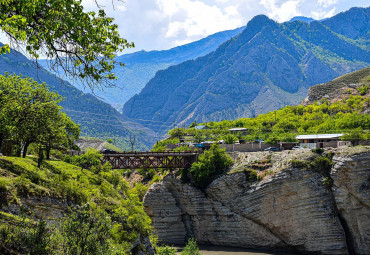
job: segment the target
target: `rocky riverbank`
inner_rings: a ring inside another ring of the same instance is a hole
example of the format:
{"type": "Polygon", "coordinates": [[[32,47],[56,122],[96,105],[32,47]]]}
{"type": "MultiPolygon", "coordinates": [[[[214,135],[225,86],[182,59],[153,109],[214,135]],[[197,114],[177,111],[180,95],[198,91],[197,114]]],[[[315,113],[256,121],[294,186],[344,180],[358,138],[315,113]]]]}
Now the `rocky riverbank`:
{"type": "Polygon", "coordinates": [[[261,152],[255,153],[233,153],[234,167],[226,174],[213,181],[206,190],[202,191],[180,180],[175,173],[166,176],[162,182],[152,185],[144,199],[146,211],[152,220],[153,231],[162,243],[183,244],[187,237],[194,237],[201,244],[221,245],[225,246],[289,250],[322,254],[369,254],[370,247],[370,147],[357,147],[356,148],[334,149],[325,153],[334,153],[333,166],[327,175],[319,171],[294,165],[291,160],[310,161],[316,156],[309,150],[289,151],[274,153],[261,152]],[[258,168],[258,181],[251,181],[245,169],[258,168]]]}

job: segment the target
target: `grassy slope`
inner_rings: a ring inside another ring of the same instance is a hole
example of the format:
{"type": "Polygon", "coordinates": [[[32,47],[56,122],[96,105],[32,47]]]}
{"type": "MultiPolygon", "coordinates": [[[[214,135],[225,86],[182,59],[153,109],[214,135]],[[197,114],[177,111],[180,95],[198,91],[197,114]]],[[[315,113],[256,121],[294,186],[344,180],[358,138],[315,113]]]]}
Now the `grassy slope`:
{"type": "Polygon", "coordinates": [[[41,217],[48,222],[58,222],[58,210],[65,214],[69,206],[82,205],[88,202],[95,208],[106,211],[115,222],[125,222],[125,227],[121,230],[124,237],[120,241],[124,247],[130,247],[139,235],[144,236],[150,234],[150,218],[145,214],[141,201],[142,197],[146,190],[141,184],[131,189],[129,184],[123,177],[124,170],[120,171],[116,170],[101,171],[97,173],[60,161],[50,160],[44,162],[41,169],[37,168],[36,160],[32,158],[0,157],[0,227],[19,220],[21,208],[26,212],[27,218],[33,220],[41,217]]]}

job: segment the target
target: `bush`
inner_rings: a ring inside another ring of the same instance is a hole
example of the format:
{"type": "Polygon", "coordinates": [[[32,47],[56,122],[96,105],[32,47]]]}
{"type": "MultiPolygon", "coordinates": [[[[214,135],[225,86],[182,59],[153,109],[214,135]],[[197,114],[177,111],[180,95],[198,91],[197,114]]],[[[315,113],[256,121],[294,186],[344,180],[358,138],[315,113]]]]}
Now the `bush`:
{"type": "Polygon", "coordinates": [[[96,149],[90,148],[86,151],[87,152],[80,156],[76,156],[76,160],[78,165],[84,169],[89,169],[92,167],[99,167],[101,164],[101,160],[103,155],[98,151],[96,149]]]}
{"type": "Polygon", "coordinates": [[[324,175],[324,176],[328,175],[330,171],[333,164],[333,163],[329,158],[322,156],[316,158],[311,162],[310,163],[310,167],[311,169],[320,173],[324,175]]]}
{"type": "Polygon", "coordinates": [[[67,216],[62,226],[62,230],[61,234],[63,242],[63,250],[68,254],[109,254],[109,244],[108,240],[110,237],[111,221],[109,216],[105,213],[91,213],[90,210],[89,204],[87,204],[79,210],[74,211],[71,215],[67,216]]]}
{"type": "Polygon", "coordinates": [[[161,246],[157,247],[157,254],[160,255],[175,255],[177,252],[176,248],[168,246],[169,245],[164,245],[166,246],[161,246]]]}
{"type": "Polygon", "coordinates": [[[299,160],[292,160],[290,161],[293,167],[296,168],[306,168],[307,166],[307,162],[299,160]]]}
{"type": "Polygon", "coordinates": [[[313,152],[320,155],[324,152],[324,149],[320,148],[315,148],[317,149],[312,149],[312,153],[313,152]]]}
{"type": "Polygon", "coordinates": [[[221,149],[219,144],[213,144],[209,150],[204,152],[204,154],[200,155],[198,162],[193,163],[190,169],[190,172],[192,176],[192,180],[196,186],[202,189],[206,188],[217,176],[221,174],[229,168],[233,163],[233,161],[230,156],[226,154],[225,149],[221,149]]]}
{"type": "Polygon", "coordinates": [[[187,243],[186,246],[181,253],[181,255],[201,255],[200,251],[199,253],[199,248],[196,242],[193,238],[190,238],[187,243]]]}

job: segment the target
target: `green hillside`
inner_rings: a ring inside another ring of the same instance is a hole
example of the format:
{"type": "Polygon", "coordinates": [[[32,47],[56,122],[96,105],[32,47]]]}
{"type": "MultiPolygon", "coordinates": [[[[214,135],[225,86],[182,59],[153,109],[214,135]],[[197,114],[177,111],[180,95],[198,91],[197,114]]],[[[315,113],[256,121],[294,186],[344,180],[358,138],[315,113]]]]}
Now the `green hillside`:
{"type": "Polygon", "coordinates": [[[124,178],[125,170],[111,170],[109,166],[93,167],[89,170],[57,160],[48,160],[43,163],[40,170],[37,166],[36,159],[31,157],[25,158],[0,157],[0,254],[75,254],[77,247],[83,247],[90,250],[89,254],[129,254],[131,249],[138,251],[145,249],[139,243],[150,235],[150,220],[144,211],[141,201],[146,189],[143,185],[137,185],[133,188],[124,178]],[[77,237],[82,237],[87,234],[87,240],[81,239],[79,244],[75,243],[77,237]],[[45,220],[47,225],[42,225],[45,220]],[[98,252],[94,252],[95,248],[98,252]]]}
{"type": "Polygon", "coordinates": [[[287,142],[297,141],[294,138],[299,134],[345,133],[347,139],[370,139],[370,117],[369,113],[370,107],[370,79],[366,83],[357,89],[348,90],[345,95],[341,98],[330,101],[324,98],[309,105],[287,106],[279,110],[269,112],[265,114],[261,114],[254,118],[242,118],[234,120],[226,120],[215,122],[199,123],[199,125],[206,125],[211,129],[201,130],[197,130],[193,127],[198,124],[193,123],[189,128],[175,129],[170,130],[169,134],[173,137],[181,136],[185,134],[192,134],[198,140],[212,140],[216,141],[221,140],[230,141],[239,139],[243,139],[250,142],[257,139],[261,139],[268,143],[275,143],[280,141],[287,142]],[[247,135],[238,134],[235,136],[231,135],[228,129],[237,127],[248,128],[247,135]]]}

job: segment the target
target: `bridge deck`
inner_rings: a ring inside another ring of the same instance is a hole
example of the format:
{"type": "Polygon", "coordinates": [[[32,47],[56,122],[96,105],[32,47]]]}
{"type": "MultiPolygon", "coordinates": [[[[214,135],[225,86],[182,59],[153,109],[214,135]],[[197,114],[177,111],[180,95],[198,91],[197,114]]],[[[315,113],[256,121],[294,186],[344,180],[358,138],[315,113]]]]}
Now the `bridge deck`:
{"type": "Polygon", "coordinates": [[[171,151],[173,152],[127,152],[115,154],[104,154],[102,161],[103,164],[107,162],[111,163],[114,169],[126,169],[149,168],[166,168],[170,169],[179,168],[185,168],[190,167],[192,163],[196,161],[198,157],[198,153],[194,152],[177,152],[171,151]]]}

